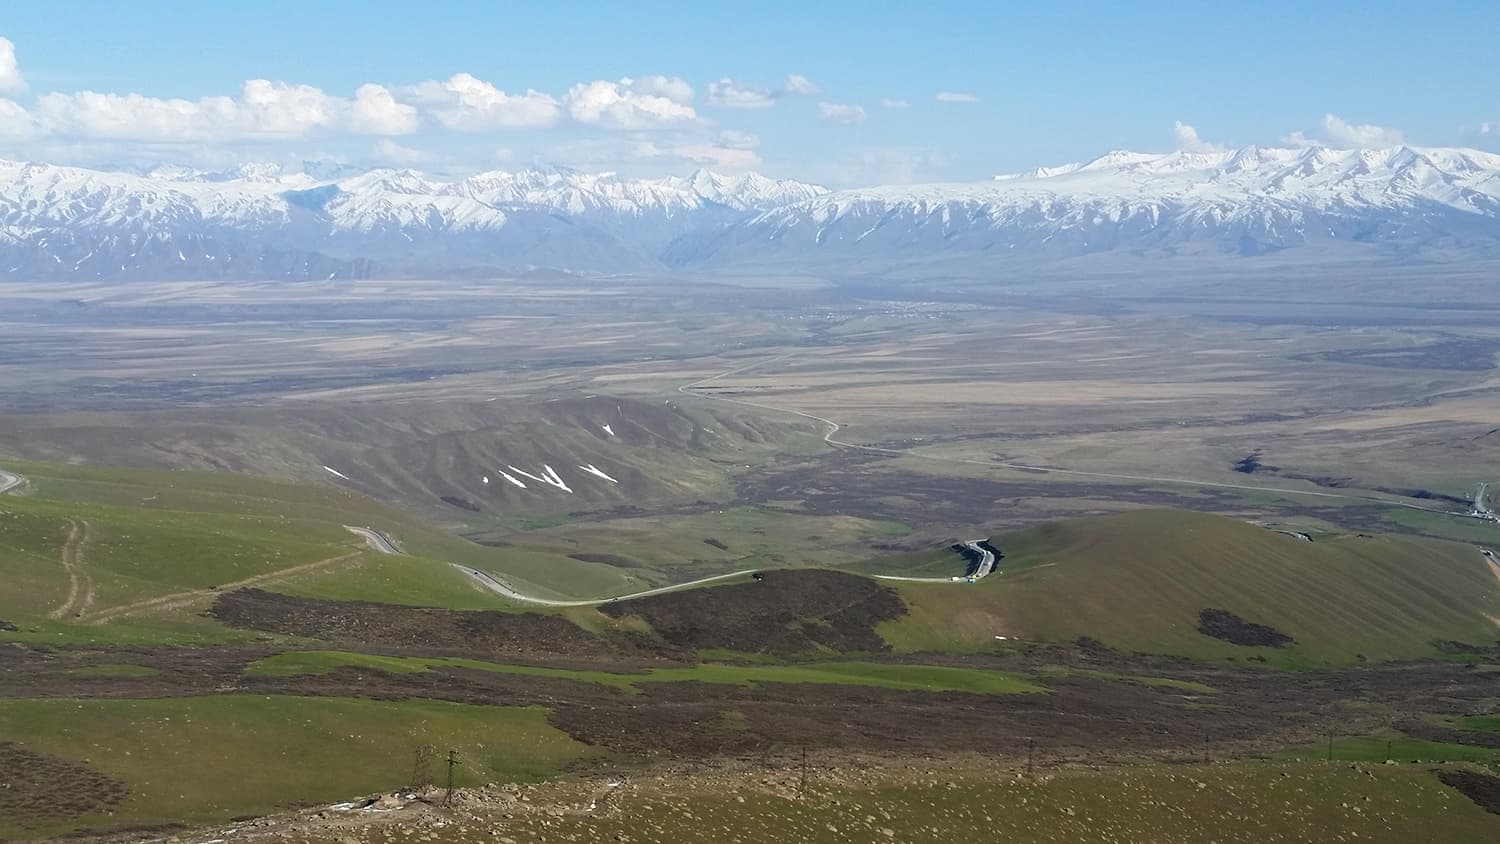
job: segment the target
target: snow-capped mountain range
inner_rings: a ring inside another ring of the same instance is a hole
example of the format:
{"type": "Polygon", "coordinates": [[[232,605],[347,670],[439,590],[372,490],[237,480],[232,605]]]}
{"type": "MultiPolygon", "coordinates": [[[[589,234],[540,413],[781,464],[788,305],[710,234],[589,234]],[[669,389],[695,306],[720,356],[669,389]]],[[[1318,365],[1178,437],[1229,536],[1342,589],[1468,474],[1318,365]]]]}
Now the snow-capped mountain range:
{"type": "Polygon", "coordinates": [[[1380,257],[1440,252],[1446,258],[1500,255],[1500,155],[1473,150],[1402,147],[1379,150],[1246,148],[1225,152],[1151,154],[1112,152],[1086,163],[1044,168],[977,183],[894,186],[832,192],[816,185],[749,174],[634,179],[556,169],[488,172],[446,182],[406,169],[356,173],[290,172],[260,164],[220,173],[174,168],[132,173],[0,161],[0,278],[313,278],[450,273],[499,273],[542,267],[597,273],[651,272],[671,266],[723,267],[762,264],[926,261],[936,257],[1041,258],[1123,250],[1139,254],[1212,253],[1247,256],[1323,243],[1346,244],[1380,257]]]}
{"type": "Polygon", "coordinates": [[[1225,152],[1150,154],[1115,151],[1088,162],[1001,176],[982,183],[897,186],[835,192],[764,212],[707,237],[672,245],[672,261],[726,264],[746,260],[806,260],[811,254],[831,258],[893,260],[944,253],[996,257],[1011,255],[1062,256],[1117,250],[1162,255],[1209,252],[1252,255],[1327,242],[1364,246],[1373,256],[1443,250],[1451,255],[1500,254],[1500,155],[1471,150],[1401,147],[1379,150],[1244,148],[1225,152]]]}

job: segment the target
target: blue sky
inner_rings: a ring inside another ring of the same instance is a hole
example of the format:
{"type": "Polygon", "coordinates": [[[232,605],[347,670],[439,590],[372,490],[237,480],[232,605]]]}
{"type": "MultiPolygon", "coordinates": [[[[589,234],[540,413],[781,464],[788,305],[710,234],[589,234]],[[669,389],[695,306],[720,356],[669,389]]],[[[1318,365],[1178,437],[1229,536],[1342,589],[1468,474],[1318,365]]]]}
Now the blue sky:
{"type": "Polygon", "coordinates": [[[252,159],[288,162],[317,158],[455,172],[543,163],[644,174],[746,168],[840,185],[963,179],[1092,157],[1112,148],[1151,150],[1255,143],[1414,144],[1500,149],[1500,62],[1495,59],[1500,2],[1218,4],[1058,3],[1043,9],[997,3],[539,3],[9,2],[0,15],[0,35],[14,45],[13,67],[0,44],[0,155],[87,164],[222,164],[252,159]]]}

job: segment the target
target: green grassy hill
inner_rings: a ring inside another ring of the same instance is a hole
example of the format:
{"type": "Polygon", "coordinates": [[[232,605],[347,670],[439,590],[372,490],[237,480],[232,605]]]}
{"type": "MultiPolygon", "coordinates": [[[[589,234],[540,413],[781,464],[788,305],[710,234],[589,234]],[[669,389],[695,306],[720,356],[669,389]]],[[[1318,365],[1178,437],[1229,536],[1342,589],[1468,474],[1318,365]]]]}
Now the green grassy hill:
{"type": "Polygon", "coordinates": [[[299,595],[471,608],[506,608],[504,600],[478,588],[448,564],[455,561],[502,574],[519,589],[539,595],[608,594],[633,585],[619,568],[542,551],[487,548],[435,529],[400,511],[346,490],[306,486],[241,475],[76,466],[6,461],[5,467],[28,478],[27,487],[0,497],[0,574],[8,586],[0,592],[0,620],[18,628],[0,636],[50,642],[216,640],[241,636],[199,616],[219,590],[253,585],[299,595]],[[410,553],[397,558],[373,553],[342,525],[376,525],[410,553]]]}
{"type": "Polygon", "coordinates": [[[1231,518],[1180,511],[1145,511],[1061,522],[994,538],[1006,555],[1001,573],[972,585],[895,583],[911,607],[910,615],[884,625],[881,632],[900,649],[971,650],[995,646],[995,637],[1057,641],[1089,636],[1117,649],[1216,659],[1261,657],[1278,664],[1343,663],[1423,657],[1439,654],[1435,641],[1456,641],[1491,647],[1500,637],[1500,578],[1472,545],[1403,536],[1334,535],[1307,542],[1231,518]],[[1239,646],[1198,632],[1201,610],[1224,609],[1251,623],[1270,626],[1296,640],[1282,648],[1239,646]]]}

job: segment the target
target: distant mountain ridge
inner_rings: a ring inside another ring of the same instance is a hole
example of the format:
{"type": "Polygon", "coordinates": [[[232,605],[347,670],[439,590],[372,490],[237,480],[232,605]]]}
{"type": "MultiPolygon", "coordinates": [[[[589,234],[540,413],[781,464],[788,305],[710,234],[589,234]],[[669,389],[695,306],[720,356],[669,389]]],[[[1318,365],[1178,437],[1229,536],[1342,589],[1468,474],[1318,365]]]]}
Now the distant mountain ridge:
{"type": "Polygon", "coordinates": [[[1203,252],[1255,255],[1327,241],[1364,244],[1387,253],[1411,254],[1442,249],[1461,256],[1500,255],[1500,156],[1475,150],[1402,147],[1383,150],[1290,149],[1251,147],[1223,152],[1151,154],[1114,151],[1091,161],[1000,176],[986,182],[882,187],[835,192],[764,212],[720,231],[673,245],[673,261],[719,265],[743,262],[900,259],[937,253],[998,257],[1016,254],[1063,256],[1115,250],[1164,255],[1203,252]]]}
{"type": "Polygon", "coordinates": [[[256,163],[217,173],[170,166],[136,174],[0,160],[0,277],[23,279],[304,279],[556,269],[584,273],[641,273],[676,267],[708,268],[924,261],[937,257],[998,261],[1023,255],[1036,260],[1119,250],[1137,255],[1215,254],[1246,257],[1322,243],[1350,244],[1382,257],[1440,254],[1447,260],[1500,255],[1500,156],[1475,150],[1402,146],[1380,150],[1245,148],[1225,151],[1152,154],[1115,151],[1088,162],[1049,167],[973,183],[892,186],[836,191],[794,180],[699,171],[689,176],[641,179],[549,168],[486,172],[448,182],[412,170],[319,168],[296,172],[256,163]]]}
{"type": "Polygon", "coordinates": [[[687,232],[721,226],[754,212],[820,195],[826,188],[789,180],[775,180],[753,173],[730,176],[701,171],[686,177],[626,179],[610,173],[582,173],[560,169],[486,172],[448,183],[414,171],[383,169],[325,179],[268,165],[247,165],[222,173],[167,166],[141,174],[0,160],[0,276],[15,278],[317,278],[452,271],[549,268],[587,272],[630,272],[662,268],[655,254],[669,241],[687,232]]]}

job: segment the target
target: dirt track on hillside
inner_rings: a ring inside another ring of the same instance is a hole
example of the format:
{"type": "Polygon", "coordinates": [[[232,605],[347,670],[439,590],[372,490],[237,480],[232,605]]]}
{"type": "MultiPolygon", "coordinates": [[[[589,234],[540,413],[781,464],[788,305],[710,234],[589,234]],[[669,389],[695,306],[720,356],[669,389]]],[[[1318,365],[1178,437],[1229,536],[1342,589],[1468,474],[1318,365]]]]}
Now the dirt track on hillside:
{"type": "Polygon", "coordinates": [[[70,522],[69,530],[61,552],[61,562],[69,577],[69,591],[63,604],[49,613],[49,617],[55,619],[83,616],[88,613],[94,602],[92,582],[84,563],[83,552],[89,538],[90,527],[88,522],[79,520],[70,522]]]}
{"type": "Polygon", "coordinates": [[[110,608],[82,618],[88,624],[102,624],[127,615],[148,611],[180,607],[218,595],[223,591],[249,588],[332,567],[360,556],[364,552],[353,552],[254,576],[235,582],[207,589],[187,590],[110,608]]]}

